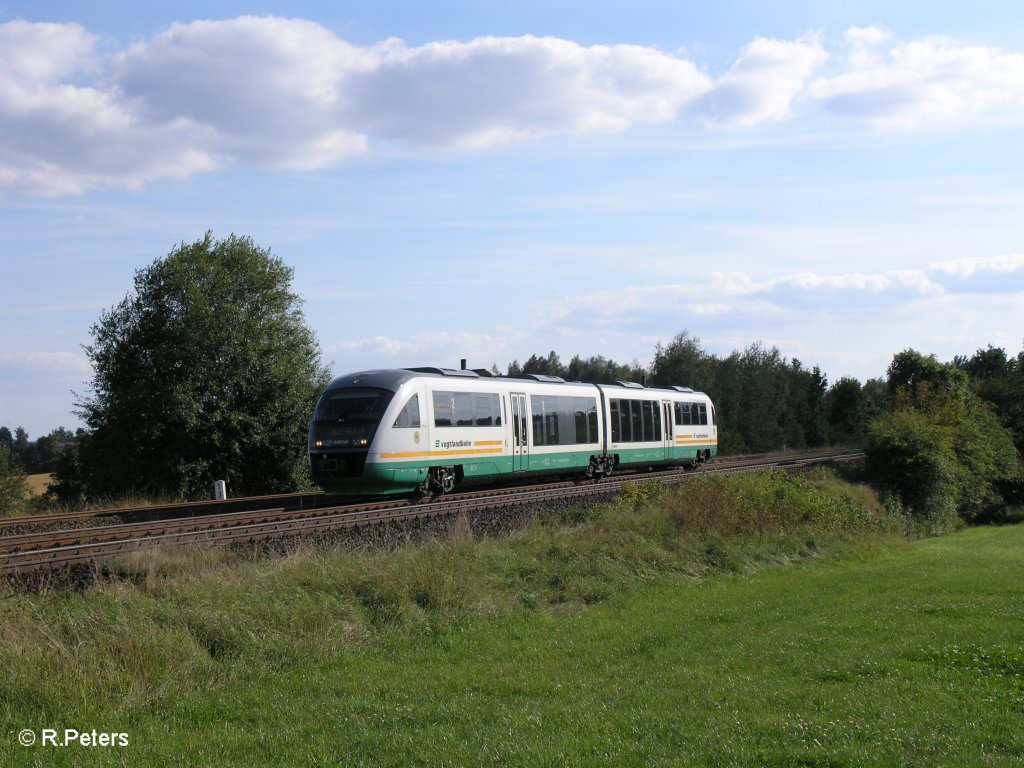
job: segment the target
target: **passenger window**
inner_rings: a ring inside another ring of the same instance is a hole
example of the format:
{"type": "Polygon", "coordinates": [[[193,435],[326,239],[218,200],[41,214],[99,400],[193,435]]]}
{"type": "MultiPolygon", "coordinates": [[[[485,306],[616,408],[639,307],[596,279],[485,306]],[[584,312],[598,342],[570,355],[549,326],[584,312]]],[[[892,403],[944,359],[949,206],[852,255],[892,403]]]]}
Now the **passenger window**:
{"type": "Polygon", "coordinates": [[[530,399],[531,405],[531,411],[533,426],[533,435],[534,445],[546,445],[546,437],[544,417],[545,413],[543,396],[531,395],[530,399]]]}
{"type": "Polygon", "coordinates": [[[498,395],[494,394],[473,394],[474,414],[474,422],[476,426],[501,426],[501,420],[500,399],[498,395]]]}
{"type": "Polygon", "coordinates": [[[575,442],[578,444],[584,444],[590,442],[588,438],[587,399],[581,398],[574,398],[573,401],[575,421],[575,442]]]}
{"type": "Polygon", "coordinates": [[[639,442],[643,440],[643,425],[642,410],[640,402],[635,400],[623,401],[624,408],[627,402],[629,405],[631,420],[631,428],[629,434],[625,439],[630,442],[639,442]]]}
{"type": "Polygon", "coordinates": [[[434,422],[436,427],[448,427],[453,426],[454,408],[452,393],[440,391],[434,391],[433,396],[434,422]]]}
{"type": "Polygon", "coordinates": [[[546,434],[546,445],[559,445],[559,414],[557,410],[545,410],[544,419],[546,434]]]}
{"type": "Polygon", "coordinates": [[[675,420],[677,425],[683,426],[692,424],[691,411],[691,403],[676,403],[675,405],[675,420]]]}
{"type": "Polygon", "coordinates": [[[453,393],[455,420],[455,424],[462,427],[473,426],[473,403],[472,394],[468,393],[453,393]]]}
{"type": "Polygon", "coordinates": [[[418,394],[414,394],[409,400],[399,413],[394,425],[397,428],[420,428],[420,416],[418,394]]]}
{"type": "Polygon", "coordinates": [[[654,422],[654,414],[656,410],[652,401],[642,401],[641,405],[642,409],[643,433],[643,441],[652,441],[661,437],[655,437],[654,422]]]}

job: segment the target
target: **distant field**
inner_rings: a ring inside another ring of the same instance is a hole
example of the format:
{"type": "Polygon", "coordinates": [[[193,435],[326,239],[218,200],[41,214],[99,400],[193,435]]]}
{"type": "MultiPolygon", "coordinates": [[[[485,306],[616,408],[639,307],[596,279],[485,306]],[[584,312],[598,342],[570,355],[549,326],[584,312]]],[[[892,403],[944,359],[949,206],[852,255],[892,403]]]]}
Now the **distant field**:
{"type": "Polygon", "coordinates": [[[53,479],[53,474],[44,473],[27,476],[29,487],[33,495],[40,495],[44,493],[53,479]]]}

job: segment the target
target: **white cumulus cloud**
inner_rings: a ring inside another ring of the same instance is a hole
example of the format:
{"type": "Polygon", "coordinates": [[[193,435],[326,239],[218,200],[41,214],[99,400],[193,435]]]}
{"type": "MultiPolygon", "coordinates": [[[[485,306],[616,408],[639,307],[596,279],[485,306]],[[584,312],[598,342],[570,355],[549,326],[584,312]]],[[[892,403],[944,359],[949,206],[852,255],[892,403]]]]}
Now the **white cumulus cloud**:
{"type": "Polygon", "coordinates": [[[482,150],[500,144],[554,135],[583,136],[622,132],[636,126],[691,120],[713,131],[740,131],[766,122],[791,120],[818,103],[834,116],[910,130],[937,124],[1024,120],[1024,56],[935,37],[896,43],[889,31],[870,26],[849,28],[831,74],[815,77],[831,57],[816,35],[784,40],[759,37],[747,44],[729,69],[717,77],[682,55],[639,45],[585,45],[555,37],[488,37],[411,46],[395,38],[372,45],[353,45],[314,21],[248,16],[225,20],[179,23],[110,54],[100,51],[96,37],[78,24],[0,23],[0,194],[69,195],[105,187],[139,187],[152,180],[182,177],[238,163],[262,167],[310,170],[323,168],[392,141],[427,150],[482,150]]]}
{"type": "Polygon", "coordinates": [[[182,121],[205,128],[204,144],[217,154],[250,163],[305,169],[323,167],[365,148],[365,136],[340,121],[349,79],[377,65],[374,52],[349,45],[321,26],[309,21],[245,17],[226,21],[203,21],[174,25],[151,40],[137,43],[113,59],[110,78],[140,116],[162,125],[182,121]]]}
{"type": "Polygon", "coordinates": [[[852,44],[851,70],[834,76],[817,78],[810,86],[810,94],[836,114],[863,120],[883,129],[908,130],[983,120],[1001,123],[1017,123],[1024,119],[1024,55],[1004,53],[992,47],[965,45],[945,37],[931,37],[895,45],[881,56],[876,48],[887,40],[882,33],[859,30],[846,38],[852,44]]]}
{"type": "Polygon", "coordinates": [[[5,137],[0,146],[0,190],[9,189],[31,194],[75,194],[101,185],[137,186],[152,178],[181,177],[216,164],[202,146],[200,130],[180,118],[156,124],[142,124],[132,106],[114,89],[85,84],[98,68],[94,37],[77,25],[38,24],[16,21],[0,25],[0,129],[5,137]]]}
{"type": "Polygon", "coordinates": [[[443,146],[477,147],[557,133],[588,134],[620,131],[639,123],[658,123],[675,119],[682,107],[710,88],[710,80],[693,63],[650,48],[628,45],[586,47],[558,38],[539,38],[528,35],[516,38],[483,37],[466,43],[444,41],[410,49],[398,40],[381,47],[380,67],[353,80],[350,119],[375,135],[443,146]]]}
{"type": "Polygon", "coordinates": [[[805,90],[812,74],[828,59],[828,54],[817,40],[784,41],[762,38],[757,38],[745,47],[740,57],[727,73],[716,82],[713,88],[701,101],[700,110],[711,124],[746,127],[768,120],[781,120],[790,117],[793,100],[805,90]]]}

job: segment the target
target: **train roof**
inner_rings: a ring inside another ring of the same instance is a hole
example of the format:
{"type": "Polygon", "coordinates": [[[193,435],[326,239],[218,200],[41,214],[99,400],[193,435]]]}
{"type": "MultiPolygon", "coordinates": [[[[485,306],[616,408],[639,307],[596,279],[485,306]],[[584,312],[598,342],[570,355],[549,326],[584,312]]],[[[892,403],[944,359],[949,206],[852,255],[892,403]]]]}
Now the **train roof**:
{"type": "MultiPolygon", "coordinates": [[[[560,377],[541,374],[523,374],[516,376],[496,374],[486,369],[451,369],[436,367],[412,367],[396,369],[382,369],[356,372],[337,377],[330,382],[329,389],[353,386],[363,386],[397,391],[405,382],[417,378],[443,378],[479,380],[493,379],[507,382],[514,381],[530,381],[542,383],[574,385],[584,384],[584,382],[568,382],[560,377]]],[[[702,395],[706,394],[683,386],[656,387],[634,382],[616,381],[611,383],[589,383],[607,389],[620,389],[632,391],[662,391],[702,395]]]]}

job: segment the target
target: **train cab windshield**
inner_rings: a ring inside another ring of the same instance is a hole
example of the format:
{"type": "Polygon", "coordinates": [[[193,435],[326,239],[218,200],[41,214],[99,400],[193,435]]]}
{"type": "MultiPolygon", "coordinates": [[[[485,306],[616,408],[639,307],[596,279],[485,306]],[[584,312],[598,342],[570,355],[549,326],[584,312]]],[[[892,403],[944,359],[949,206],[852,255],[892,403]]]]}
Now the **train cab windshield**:
{"type": "Polygon", "coordinates": [[[326,392],[321,398],[314,414],[316,447],[331,448],[346,448],[365,447],[372,438],[394,394],[387,390],[372,388],[345,388],[326,392]]]}
{"type": "Polygon", "coordinates": [[[326,393],[318,403],[314,419],[319,422],[379,421],[394,394],[385,390],[365,388],[347,388],[326,393]]]}

